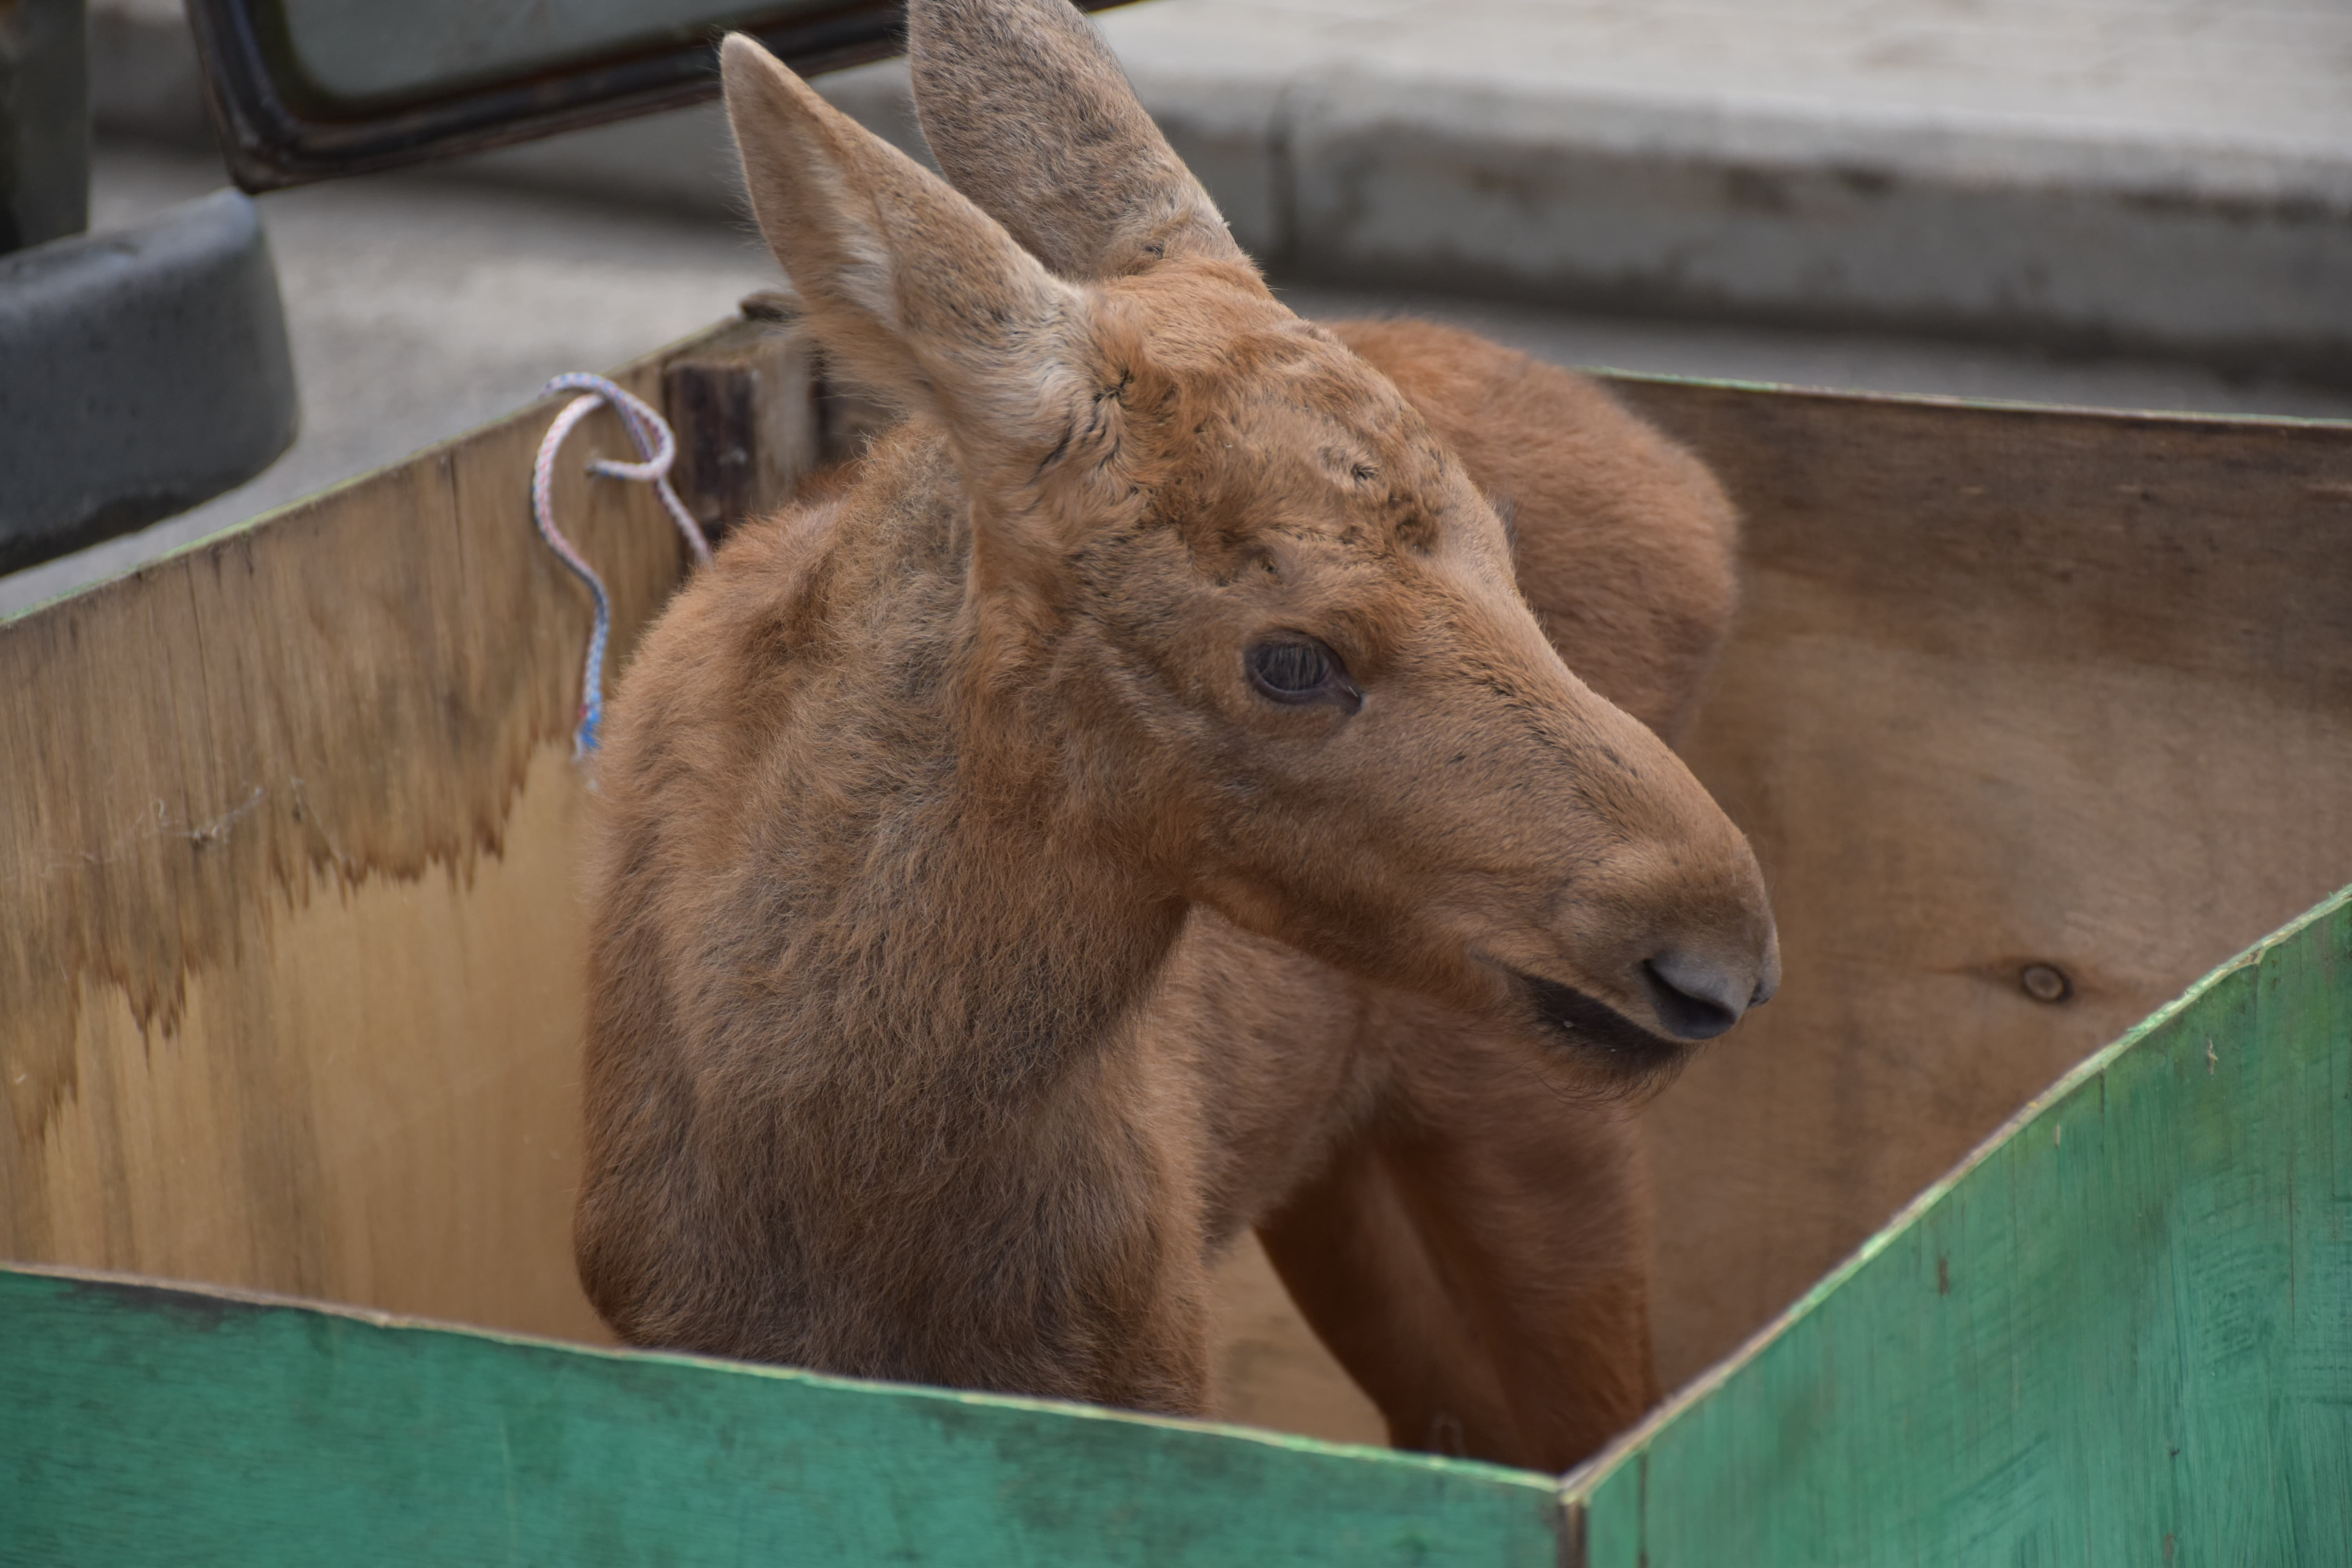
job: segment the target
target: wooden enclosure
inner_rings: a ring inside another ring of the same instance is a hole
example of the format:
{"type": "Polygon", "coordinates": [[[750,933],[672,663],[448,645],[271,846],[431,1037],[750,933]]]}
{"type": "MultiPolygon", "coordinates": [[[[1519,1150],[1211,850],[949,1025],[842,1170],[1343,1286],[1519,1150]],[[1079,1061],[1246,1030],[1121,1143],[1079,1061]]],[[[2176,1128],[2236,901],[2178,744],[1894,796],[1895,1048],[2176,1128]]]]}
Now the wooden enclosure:
{"type": "Polygon", "coordinates": [[[856,1383],[767,1368],[533,1342],[121,1278],[0,1268],[0,1475],[10,1482],[0,1561],[157,1563],[775,1562],[1192,1565],[1267,1563],[1604,1568],[2059,1561],[2334,1563],[2352,1560],[2352,1359],[2346,1354],[2352,1282],[2352,902],[2340,897],[2224,969],[2062,1082],[1747,1350],[1568,1478],[992,1396],[856,1383]]]}
{"type": "MultiPolygon", "coordinates": [[[[2213,999],[2268,983],[2269,955],[2082,1079],[1822,1296],[1806,1292],[2019,1108],[2227,955],[2352,879],[2352,426],[2088,414],[1624,378],[1619,392],[1712,462],[1748,516],[1746,608],[1690,745],[1693,765],[1757,844],[1780,913],[1787,977],[1780,997],[1710,1050],[1646,1112],[1658,1207],[1656,1326],[1668,1385],[1696,1378],[1802,1297],[1800,1317],[1569,1487],[1442,1461],[1347,1458],[1299,1444],[911,1393],[845,1441],[1001,1447],[1073,1420],[1110,1457],[1089,1485],[1200,1490],[1201,1506],[1388,1519],[1347,1561],[1538,1561],[1558,1530],[1597,1563],[1904,1561],[1937,1521],[1987,1517],[1986,1542],[2054,1541],[2072,1520],[2115,1529],[2154,1485],[2138,1458],[2068,1484],[2115,1487],[2115,1510],[2086,1513],[2050,1486],[2001,1492],[2002,1445],[2083,1440],[2021,1393],[2006,1416],[1874,1426],[1895,1402],[1952,1397],[1957,1376],[2042,1377],[2065,1365],[2021,1348],[2088,1315],[2120,1333],[2172,1332],[2193,1363],[2214,1301],[2149,1274],[2189,1205],[2255,1225],[2273,1178],[2297,1172],[2304,1209],[2212,1266],[2277,1243],[2295,1260],[2285,1328],[2227,1352],[2267,1369],[2283,1354],[2345,1411],[2352,1161],[2336,912],[2295,938],[2294,1027],[2213,999]],[[2108,1263],[2017,1280],[1991,1208],[1948,1236],[1955,1199],[2082,1149],[2081,1098],[2158,1056],[2133,1079],[2133,1130],[2037,1174],[2040,1209],[1999,1212],[2079,1238],[2121,1226],[2108,1263]],[[2242,1100],[2197,1100],[2192,1015],[2269,1063],[2242,1100]],[[1874,1471],[1891,1440],[1957,1467],[1932,1488],[1874,1471]],[[1872,1285],[1925,1262],[1933,1237],[1934,1300],[1872,1285]],[[2175,1136],[2203,1165],[2138,1160],[2175,1136]],[[2049,1117],[2074,1130],[2038,1154],[2049,1117]]],[[[0,1258],[271,1291],[559,1339],[602,1340],[571,1273],[583,921],[573,863],[587,778],[568,754],[587,604],[530,529],[525,483],[545,405],[0,629],[0,1258]]],[[[23,1274],[0,1279],[2,1391],[44,1415],[0,1447],[46,1500],[77,1497],[38,1455],[68,1436],[58,1367],[186,1364],[198,1379],[260,1377],[248,1360],[331,1353],[337,1379],[440,1367],[482,1443],[507,1399],[562,1411],[617,1386],[684,1421],[716,1400],[750,1454],[816,1440],[845,1385],[636,1356],[592,1356],[279,1308],[232,1309],[23,1274]]],[[[812,390],[810,362],[787,326],[734,323],[620,374],[680,421],[689,503],[715,517],[764,505],[871,412],[812,390]]],[[[1220,1401],[1230,1418],[1328,1437],[1377,1439],[1378,1426],[1246,1247],[1223,1275],[1220,1401]]],[[[560,467],[558,508],[614,594],[616,668],[682,571],[677,542],[642,488],[583,479],[576,457],[625,446],[602,414],[560,467]]],[[[942,1563],[957,1533],[1065,1506],[961,1458],[919,1481],[993,1489],[994,1503],[920,1515],[942,1563]]],[[[1238,1536],[1160,1523],[1161,1498],[1122,1518],[1186,1545],[1150,1561],[1234,1561],[1238,1536]]],[[[752,1486],[681,1436],[677,1485],[752,1486]]],[[[463,1494],[473,1481],[419,1461],[402,1484],[463,1494]]],[[[2180,1540],[2228,1542],[2229,1521],[2189,1510],[2180,1540]]],[[[2116,1374],[2115,1423],[2158,1396],[2116,1374]]],[[[541,1455],[547,1486],[611,1485],[541,1455]]],[[[2320,1405],[2297,1442],[2347,1436],[2320,1405]]],[[[548,1535],[524,1557],[589,1561],[548,1535]]],[[[2263,1520],[2304,1519],[2291,1487],[2263,1520]]]]}

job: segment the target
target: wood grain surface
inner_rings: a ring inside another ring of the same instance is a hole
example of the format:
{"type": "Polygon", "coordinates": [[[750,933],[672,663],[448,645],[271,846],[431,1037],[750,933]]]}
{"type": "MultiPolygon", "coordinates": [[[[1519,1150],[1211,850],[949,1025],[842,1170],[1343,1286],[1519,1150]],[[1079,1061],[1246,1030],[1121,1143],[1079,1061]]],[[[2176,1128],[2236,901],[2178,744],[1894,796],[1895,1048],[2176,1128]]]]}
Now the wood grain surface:
{"type": "Polygon", "coordinates": [[[1709,1048],[1648,1115],[1658,1213],[1654,1324],[1667,1387],[1695,1376],[1785,1307],[2032,1097],[2219,963],[2352,879],[2352,425],[2116,415],[1624,380],[1620,391],[1711,462],[1748,516],[1743,616],[1685,751],[1698,774],[1754,840],[1780,919],[1786,977],[1779,998],[1709,1048]],[[2021,979],[2029,965],[2055,968],[2072,986],[2064,1002],[2037,1001],[2021,979]]]}
{"type": "MultiPolygon", "coordinates": [[[[583,917],[571,868],[585,777],[568,759],[590,604],[531,531],[526,476],[552,405],[542,405],[0,629],[0,1255],[225,1282],[559,1334],[599,1332],[570,1274],[568,1216],[576,1165],[583,917]]],[[[612,591],[616,659],[680,576],[682,548],[646,487],[588,480],[576,460],[559,466],[557,508],[612,591]]],[[[598,412],[573,447],[634,457],[613,416],[598,412]]],[[[642,395],[659,386],[649,364],[621,377],[642,395]]]]}

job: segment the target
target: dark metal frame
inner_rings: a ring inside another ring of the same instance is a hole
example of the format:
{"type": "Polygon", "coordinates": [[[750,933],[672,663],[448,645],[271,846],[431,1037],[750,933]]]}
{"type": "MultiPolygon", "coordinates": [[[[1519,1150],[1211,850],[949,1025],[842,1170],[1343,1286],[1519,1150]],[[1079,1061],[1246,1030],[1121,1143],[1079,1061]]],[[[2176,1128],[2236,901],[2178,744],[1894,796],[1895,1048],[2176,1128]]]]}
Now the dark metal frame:
{"type": "MultiPolygon", "coordinates": [[[[374,112],[311,108],[286,43],[256,16],[252,0],[187,0],[187,8],[206,79],[209,106],[232,175],[243,189],[256,192],[472,153],[709,100],[719,93],[715,52],[721,28],[690,40],[619,50],[604,58],[390,106],[374,112]]],[[[904,11],[898,0],[845,0],[821,14],[791,16],[748,0],[740,26],[802,75],[810,76],[898,54],[903,49],[904,11]]],[[[1077,0],[1083,9],[1100,9],[1123,0],[1077,0]]]]}

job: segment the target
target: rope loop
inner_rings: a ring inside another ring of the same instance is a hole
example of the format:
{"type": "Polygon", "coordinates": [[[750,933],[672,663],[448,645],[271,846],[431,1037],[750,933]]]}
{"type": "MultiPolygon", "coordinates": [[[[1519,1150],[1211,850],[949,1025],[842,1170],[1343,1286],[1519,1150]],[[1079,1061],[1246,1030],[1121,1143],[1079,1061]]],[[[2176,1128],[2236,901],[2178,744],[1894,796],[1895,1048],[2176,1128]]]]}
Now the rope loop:
{"type": "Polygon", "coordinates": [[[554,377],[540,391],[542,397],[567,390],[583,393],[558,412],[542,439],[532,473],[530,498],[534,525],[551,550],[587,587],[593,602],[593,624],[584,660],[579,722],[575,732],[574,759],[584,761],[598,750],[604,700],[603,678],[611,623],[609,596],[603,580],[555,523],[552,510],[553,465],[565,440],[581,421],[601,405],[614,408],[642,459],[635,463],[603,458],[591,458],[584,467],[590,476],[650,482],[699,566],[710,562],[710,546],[701,528],[679,500],[667,477],[677,453],[672,429],[649,405],[604,376],[584,373],[570,373],[554,377]]]}

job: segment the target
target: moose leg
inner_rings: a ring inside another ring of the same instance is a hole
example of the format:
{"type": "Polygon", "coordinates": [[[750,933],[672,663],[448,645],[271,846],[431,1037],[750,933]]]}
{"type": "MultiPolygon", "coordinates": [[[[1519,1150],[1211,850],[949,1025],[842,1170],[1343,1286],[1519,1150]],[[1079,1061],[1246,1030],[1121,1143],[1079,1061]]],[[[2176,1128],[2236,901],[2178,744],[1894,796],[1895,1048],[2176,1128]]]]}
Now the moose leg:
{"type": "Polygon", "coordinates": [[[1657,1399],[1647,1314],[1644,1203],[1632,1112],[1618,1105],[1563,1099],[1546,1086],[1542,1066],[1508,1043],[1458,1037],[1421,1041],[1402,1068],[1397,1102],[1259,1228],[1269,1256],[1309,1323],[1383,1412],[1397,1447],[1458,1454],[1556,1472],[1579,1463],[1657,1399]]]}

